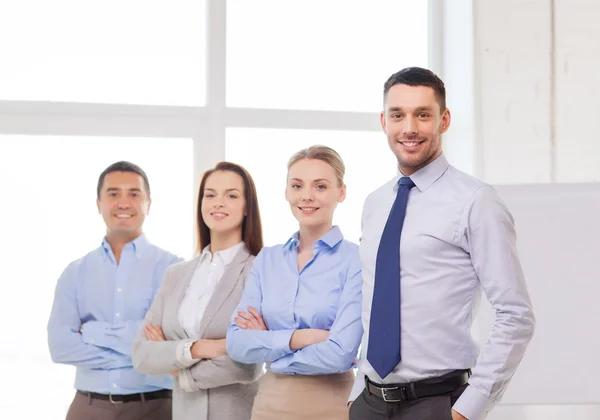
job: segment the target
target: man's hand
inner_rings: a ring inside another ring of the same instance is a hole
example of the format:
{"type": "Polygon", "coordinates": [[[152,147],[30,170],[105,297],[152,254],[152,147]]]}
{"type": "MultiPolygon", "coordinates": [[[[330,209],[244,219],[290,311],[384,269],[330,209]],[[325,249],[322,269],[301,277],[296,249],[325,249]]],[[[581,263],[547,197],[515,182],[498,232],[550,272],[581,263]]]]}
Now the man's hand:
{"type": "Polygon", "coordinates": [[[268,330],[265,322],[260,313],[253,308],[249,307],[247,312],[239,311],[237,312],[238,316],[234,318],[236,325],[240,328],[247,330],[268,330]]]}
{"type": "Polygon", "coordinates": [[[454,410],[452,410],[452,420],[468,420],[467,418],[461,415],[461,414],[454,410]]]}
{"type": "Polygon", "coordinates": [[[147,339],[149,340],[158,342],[159,341],[166,341],[166,338],[162,329],[160,326],[150,324],[146,324],[144,327],[144,331],[147,339]]]}

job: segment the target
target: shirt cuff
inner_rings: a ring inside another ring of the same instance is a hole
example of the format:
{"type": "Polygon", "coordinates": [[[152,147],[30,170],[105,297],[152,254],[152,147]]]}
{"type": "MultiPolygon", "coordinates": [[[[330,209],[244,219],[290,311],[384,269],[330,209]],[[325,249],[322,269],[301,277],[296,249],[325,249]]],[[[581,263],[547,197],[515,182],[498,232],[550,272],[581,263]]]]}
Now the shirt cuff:
{"type": "Polygon", "coordinates": [[[484,420],[489,412],[493,407],[493,402],[483,395],[472,386],[468,385],[464,391],[452,408],[463,416],[470,420],[484,420]]]}
{"type": "Polygon", "coordinates": [[[106,326],[103,322],[95,321],[89,321],[81,326],[81,330],[82,339],[84,343],[96,345],[100,346],[106,331],[106,326]]]}
{"type": "Polygon", "coordinates": [[[365,376],[362,374],[358,373],[353,386],[351,390],[350,394],[348,398],[348,403],[355,401],[365,389],[365,376]]]}
{"type": "Polygon", "coordinates": [[[191,352],[191,348],[195,341],[196,340],[183,340],[179,342],[176,348],[176,354],[178,362],[183,366],[187,368],[197,363],[200,359],[193,359],[191,352]]]}
{"type": "Polygon", "coordinates": [[[273,373],[284,374],[295,374],[288,369],[290,364],[294,356],[293,353],[291,353],[276,360],[266,366],[266,369],[273,373]]]}
{"type": "Polygon", "coordinates": [[[293,352],[290,348],[290,341],[293,334],[296,330],[290,330],[281,330],[273,331],[271,347],[272,351],[276,353],[274,360],[269,360],[272,362],[293,352]]]}

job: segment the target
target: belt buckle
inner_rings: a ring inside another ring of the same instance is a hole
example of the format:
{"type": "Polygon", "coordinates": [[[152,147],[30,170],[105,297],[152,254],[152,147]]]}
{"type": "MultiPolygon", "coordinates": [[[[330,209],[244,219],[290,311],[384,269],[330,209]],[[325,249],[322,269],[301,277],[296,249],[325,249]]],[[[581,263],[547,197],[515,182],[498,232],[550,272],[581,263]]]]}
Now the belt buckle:
{"type": "Polygon", "coordinates": [[[387,388],[384,387],[380,388],[382,395],[383,400],[386,402],[400,402],[405,401],[409,398],[408,397],[406,390],[404,387],[399,387],[387,388]],[[387,397],[387,391],[392,391],[395,390],[399,390],[402,397],[403,398],[397,399],[392,399],[387,397]]]}
{"type": "Polygon", "coordinates": [[[109,401],[113,404],[120,404],[125,402],[123,401],[115,401],[112,399],[112,395],[113,394],[109,393],[109,401]]]}

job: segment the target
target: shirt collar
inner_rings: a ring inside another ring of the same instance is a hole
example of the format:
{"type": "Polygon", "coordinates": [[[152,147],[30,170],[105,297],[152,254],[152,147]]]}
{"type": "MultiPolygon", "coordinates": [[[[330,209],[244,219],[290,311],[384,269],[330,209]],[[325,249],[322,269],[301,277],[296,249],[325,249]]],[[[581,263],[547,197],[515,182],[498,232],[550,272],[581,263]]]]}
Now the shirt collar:
{"type": "MultiPolygon", "coordinates": [[[[428,188],[444,174],[450,165],[442,152],[440,156],[428,164],[411,175],[410,178],[418,189],[422,192],[428,188]]],[[[400,178],[404,176],[399,170],[394,183],[394,192],[399,188],[397,184],[400,178]]]]}
{"type": "MultiPolygon", "coordinates": [[[[336,225],[331,228],[328,232],[319,239],[316,243],[317,246],[324,245],[331,249],[337,245],[344,238],[340,228],[336,225]]],[[[290,251],[297,248],[299,245],[299,232],[296,232],[290,237],[283,247],[283,251],[290,251]]]]}
{"type": "MultiPolygon", "coordinates": [[[[150,243],[145,234],[142,234],[129,243],[125,244],[124,249],[128,247],[132,248],[135,256],[139,258],[143,253],[146,248],[150,245],[150,243]]],[[[103,256],[109,256],[114,261],[114,255],[111,247],[106,238],[104,237],[101,245],[104,251],[103,256]]]]}
{"type": "MultiPolygon", "coordinates": [[[[245,244],[243,241],[231,247],[224,250],[215,252],[214,257],[219,257],[225,266],[229,265],[233,260],[237,253],[245,244]]],[[[210,244],[203,249],[201,256],[201,260],[204,260],[206,258],[211,259],[210,244]]]]}
{"type": "Polygon", "coordinates": [[[299,246],[299,232],[296,232],[288,239],[282,248],[285,251],[293,250],[299,246]]]}

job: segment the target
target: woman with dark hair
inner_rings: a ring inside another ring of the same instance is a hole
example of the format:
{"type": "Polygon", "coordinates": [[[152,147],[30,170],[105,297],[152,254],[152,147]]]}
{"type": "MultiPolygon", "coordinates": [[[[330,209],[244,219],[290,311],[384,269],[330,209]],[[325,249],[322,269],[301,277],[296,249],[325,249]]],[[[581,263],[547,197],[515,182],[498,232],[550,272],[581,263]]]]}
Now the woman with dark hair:
{"type": "Polygon", "coordinates": [[[249,270],[255,257],[262,248],[262,229],[254,182],[246,170],[240,166],[229,162],[222,162],[204,174],[200,186],[197,210],[198,256],[192,260],[174,265],[166,272],[164,280],[133,345],[132,357],[135,369],[146,374],[170,373],[174,376],[173,399],[173,420],[249,420],[263,364],[241,364],[235,362],[227,355],[225,337],[231,314],[239,303],[249,270]]]}

